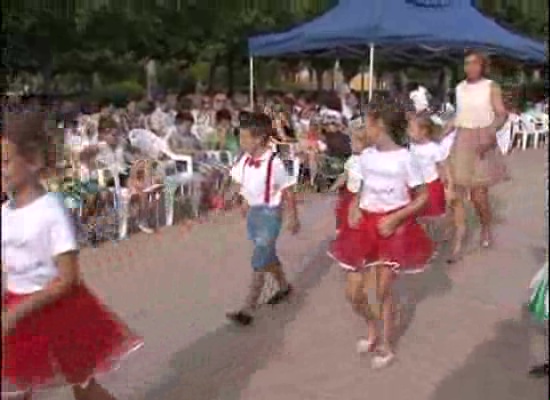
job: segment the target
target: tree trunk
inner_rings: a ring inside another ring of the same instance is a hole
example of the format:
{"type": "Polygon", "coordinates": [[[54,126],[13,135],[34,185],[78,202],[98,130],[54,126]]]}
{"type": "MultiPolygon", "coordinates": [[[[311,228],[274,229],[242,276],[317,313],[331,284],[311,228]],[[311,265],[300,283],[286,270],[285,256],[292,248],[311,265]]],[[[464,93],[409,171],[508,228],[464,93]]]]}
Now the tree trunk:
{"type": "Polygon", "coordinates": [[[145,64],[145,68],[147,87],[147,96],[149,100],[153,100],[156,94],[157,89],[158,85],[157,78],[157,64],[155,59],[149,59],[145,64]]]}
{"type": "Polygon", "coordinates": [[[207,86],[207,90],[210,92],[214,89],[216,73],[219,63],[219,57],[215,56],[211,63],[210,62],[209,70],[207,86]]]}
{"type": "Polygon", "coordinates": [[[316,90],[319,92],[323,90],[323,69],[319,67],[315,67],[314,69],[316,78],[316,90]]]}
{"type": "Polygon", "coordinates": [[[229,51],[227,55],[226,61],[227,75],[227,80],[228,96],[232,96],[232,95],[234,91],[234,77],[235,79],[234,72],[234,51],[229,51]]]}

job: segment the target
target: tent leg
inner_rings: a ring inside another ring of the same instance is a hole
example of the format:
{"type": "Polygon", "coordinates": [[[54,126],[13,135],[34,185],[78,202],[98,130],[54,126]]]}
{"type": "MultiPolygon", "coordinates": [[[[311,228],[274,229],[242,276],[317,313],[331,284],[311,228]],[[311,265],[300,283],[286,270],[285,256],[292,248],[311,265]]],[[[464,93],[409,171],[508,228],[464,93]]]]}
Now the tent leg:
{"type": "Polygon", "coordinates": [[[254,107],[254,59],[251,55],[249,58],[249,95],[251,113],[253,111],[254,107]]]}
{"type": "Polygon", "coordinates": [[[369,52],[369,88],[368,97],[369,103],[372,99],[373,94],[373,90],[374,58],[374,44],[372,43],[368,46],[370,47],[369,52]]]}
{"type": "Polygon", "coordinates": [[[364,60],[362,60],[361,63],[360,68],[361,80],[360,85],[361,83],[360,103],[360,113],[363,114],[365,101],[364,100],[364,94],[365,84],[364,80],[365,76],[365,67],[364,60]]]}

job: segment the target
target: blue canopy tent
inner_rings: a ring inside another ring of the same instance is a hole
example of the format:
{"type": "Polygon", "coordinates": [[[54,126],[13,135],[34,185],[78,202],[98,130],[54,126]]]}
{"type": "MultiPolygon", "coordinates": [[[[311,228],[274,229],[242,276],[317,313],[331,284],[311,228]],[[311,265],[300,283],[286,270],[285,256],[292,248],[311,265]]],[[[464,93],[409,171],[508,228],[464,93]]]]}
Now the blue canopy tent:
{"type": "Polygon", "coordinates": [[[370,54],[370,72],[372,75],[374,45],[384,53],[408,57],[414,50],[414,57],[435,57],[469,48],[481,49],[494,53],[526,61],[543,62],[546,58],[544,45],[528,38],[508,31],[480,13],[476,8],[471,5],[471,0],[343,0],[335,7],[316,19],[283,33],[273,34],[249,38],[250,63],[253,68],[253,57],[259,56],[296,55],[311,54],[319,56],[344,57],[364,56],[368,47],[370,54]]]}

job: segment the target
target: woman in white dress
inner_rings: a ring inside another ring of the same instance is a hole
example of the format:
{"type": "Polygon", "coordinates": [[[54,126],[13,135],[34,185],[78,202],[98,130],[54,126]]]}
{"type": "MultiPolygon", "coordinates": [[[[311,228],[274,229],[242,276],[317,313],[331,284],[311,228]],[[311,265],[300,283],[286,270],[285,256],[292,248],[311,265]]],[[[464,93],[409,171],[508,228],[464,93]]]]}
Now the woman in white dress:
{"type": "Polygon", "coordinates": [[[454,189],[457,200],[453,205],[455,220],[455,238],[452,253],[448,261],[455,262],[461,257],[463,240],[466,234],[466,218],[464,202],[469,195],[480,221],[481,228],[480,237],[480,247],[489,248],[492,241],[492,215],[489,202],[489,187],[506,179],[507,171],[502,155],[498,150],[496,133],[500,130],[507,120],[507,112],[504,106],[500,87],[494,82],[486,78],[488,70],[488,58],[480,52],[468,52],[465,57],[464,68],[466,79],[458,84],[456,89],[457,103],[457,113],[449,128],[449,132],[456,129],[456,137],[450,152],[449,161],[450,170],[453,177],[454,189]]]}

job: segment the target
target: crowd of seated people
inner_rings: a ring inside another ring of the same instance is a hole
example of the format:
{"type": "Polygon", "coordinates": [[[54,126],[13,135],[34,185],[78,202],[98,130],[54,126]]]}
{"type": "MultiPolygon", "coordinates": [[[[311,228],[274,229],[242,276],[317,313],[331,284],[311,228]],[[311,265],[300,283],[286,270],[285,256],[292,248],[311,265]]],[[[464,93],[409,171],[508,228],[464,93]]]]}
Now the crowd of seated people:
{"type": "Polygon", "coordinates": [[[346,133],[346,119],[341,111],[347,106],[347,100],[332,92],[318,98],[308,94],[293,95],[277,93],[257,96],[254,110],[249,109],[247,101],[229,99],[223,92],[213,96],[168,94],[152,100],[132,98],[123,106],[115,107],[110,101],[102,101],[95,104],[73,101],[42,101],[34,99],[10,103],[11,108],[30,109],[41,109],[55,115],[59,126],[63,131],[63,172],[58,171],[55,177],[47,179],[49,187],[70,192],[75,197],[81,218],[92,224],[101,209],[116,202],[116,189],[125,189],[130,199],[131,208],[137,216],[139,230],[148,233],[154,232],[148,219],[152,206],[150,193],[147,189],[163,180],[163,172],[158,163],[167,156],[155,159],[132,146],[128,135],[135,129],[148,130],[165,143],[172,154],[190,156],[197,167],[197,173],[202,174],[205,196],[204,201],[207,206],[225,207],[218,201],[227,182],[228,165],[221,166],[207,156],[208,152],[226,152],[229,163],[239,157],[239,123],[251,111],[262,111],[273,119],[273,145],[280,151],[292,146],[292,157],[298,157],[311,176],[315,175],[318,159],[323,154],[344,158],[349,155],[349,139],[346,133]]]}

